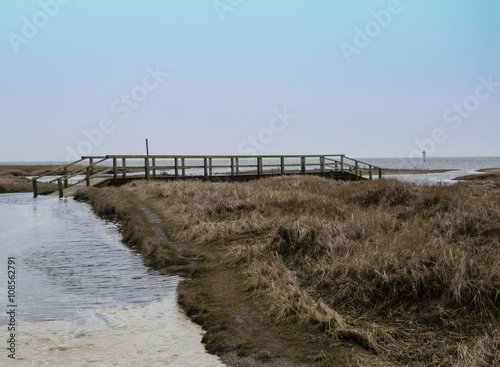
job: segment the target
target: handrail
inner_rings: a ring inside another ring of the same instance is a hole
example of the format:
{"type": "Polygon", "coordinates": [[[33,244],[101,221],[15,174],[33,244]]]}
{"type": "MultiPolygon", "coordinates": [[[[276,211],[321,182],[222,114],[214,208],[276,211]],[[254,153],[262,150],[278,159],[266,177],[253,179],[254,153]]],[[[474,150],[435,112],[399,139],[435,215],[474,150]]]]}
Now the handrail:
{"type": "Polygon", "coordinates": [[[81,169],[67,174],[63,176],[57,178],[50,181],[48,182],[53,182],[59,180],[57,179],[66,180],[77,175],[82,172],[87,170],[87,168],[91,168],[100,163],[110,158],[103,158],[101,160],[88,165],[85,167],[81,169]]]}
{"type": "Polygon", "coordinates": [[[42,177],[44,177],[56,172],[61,171],[59,170],[64,169],[82,161],[86,159],[86,158],[81,157],[83,158],[79,160],[62,167],[59,167],[51,171],[45,173],[41,175],[34,177],[30,178],[28,182],[30,181],[37,180],[42,177]]]}
{"type": "Polygon", "coordinates": [[[372,164],[347,157],[343,154],[323,154],[319,155],[209,155],[126,155],[84,156],[79,160],[41,175],[32,178],[34,196],[38,196],[37,187],[37,180],[63,169],[65,173],[48,182],[58,182],[60,196],[62,196],[64,188],[68,188],[68,179],[76,176],[85,172],[85,177],[79,180],[76,184],[86,181],[89,187],[91,179],[111,170],[110,179],[117,183],[119,174],[125,180],[127,172],[131,173],[131,169],[146,169],[143,173],[147,178],[152,169],[153,177],[157,177],[157,170],[162,175],[175,178],[190,177],[209,178],[224,175],[233,177],[240,176],[262,176],[279,174],[283,175],[292,174],[352,175],[357,180],[365,178],[368,172],[369,179],[373,179],[373,173],[378,171],[378,177],[382,178],[382,169],[372,164]],[[79,169],[68,173],[67,168],[88,159],[90,163],[79,169]],[[108,160],[112,160],[112,166],[102,166],[102,170],[93,170],[96,166],[108,160]],[[143,160],[143,164],[130,166],[126,164],[127,159],[134,160],[143,160]],[[164,166],[157,164],[162,160],[168,160],[164,166]],[[202,163],[194,161],[202,159],[202,163]],[[148,164],[152,158],[152,165],[148,164]],[[174,170],[174,174],[172,174],[169,170],[174,170]],[[121,159],[121,165],[117,163],[121,159]]]}

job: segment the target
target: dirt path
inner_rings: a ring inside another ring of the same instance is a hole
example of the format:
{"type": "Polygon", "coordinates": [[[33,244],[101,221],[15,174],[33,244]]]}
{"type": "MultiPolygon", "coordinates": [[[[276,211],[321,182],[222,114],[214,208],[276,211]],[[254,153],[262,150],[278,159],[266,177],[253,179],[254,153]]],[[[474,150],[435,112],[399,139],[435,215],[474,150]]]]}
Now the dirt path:
{"type": "MultiPolygon", "coordinates": [[[[172,242],[161,226],[163,220],[147,206],[139,207],[152,225],[157,238],[188,258],[195,259],[190,265],[192,274],[196,274],[193,279],[185,282],[194,282],[195,292],[190,291],[181,286],[180,291],[181,304],[189,314],[194,303],[199,303],[199,294],[206,292],[206,296],[202,301],[202,308],[208,307],[202,311],[215,314],[205,318],[214,317],[227,323],[222,333],[219,332],[216,338],[225,338],[218,343],[224,345],[224,350],[218,350],[218,344],[213,347],[223,362],[229,366],[240,367],[256,367],[260,366],[279,367],[307,367],[310,363],[300,362],[306,358],[294,342],[285,340],[276,326],[268,319],[251,307],[247,294],[243,291],[244,286],[233,271],[220,266],[220,262],[216,260],[217,255],[202,246],[191,246],[184,248],[178,244],[172,242]],[[196,258],[201,258],[205,261],[197,261],[196,258]]],[[[206,320],[199,320],[200,312],[193,319],[203,324],[206,320]]]]}

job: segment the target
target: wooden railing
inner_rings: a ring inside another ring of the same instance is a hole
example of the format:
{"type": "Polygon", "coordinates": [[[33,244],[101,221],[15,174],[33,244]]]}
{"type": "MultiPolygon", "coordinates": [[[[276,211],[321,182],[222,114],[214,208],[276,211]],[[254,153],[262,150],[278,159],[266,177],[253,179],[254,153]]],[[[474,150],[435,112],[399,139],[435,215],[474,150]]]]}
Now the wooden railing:
{"type": "Polygon", "coordinates": [[[116,182],[121,179],[148,177],[157,178],[201,178],[254,176],[258,177],[271,175],[312,174],[324,175],[333,173],[351,177],[357,180],[362,179],[372,179],[374,174],[382,177],[382,168],[347,157],[342,154],[333,154],[329,155],[280,155],[258,156],[232,156],[214,155],[210,156],[190,155],[154,155],[150,156],[142,155],[125,155],[85,156],[75,162],[42,175],[32,178],[34,195],[37,196],[37,180],[63,169],[64,174],[54,178],[49,182],[58,182],[59,193],[62,197],[63,190],[68,187],[68,179],[83,175],[75,184],[86,182],[86,186],[90,186],[91,179],[97,177],[108,177],[116,182]],[[69,173],[67,168],[85,161],[89,161],[85,166],[69,173]]]}

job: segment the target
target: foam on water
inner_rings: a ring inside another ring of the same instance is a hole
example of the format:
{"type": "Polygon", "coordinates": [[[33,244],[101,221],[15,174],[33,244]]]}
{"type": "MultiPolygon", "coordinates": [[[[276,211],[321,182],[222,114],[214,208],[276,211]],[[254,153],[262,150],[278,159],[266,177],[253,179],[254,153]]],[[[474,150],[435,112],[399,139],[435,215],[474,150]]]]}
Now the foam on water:
{"type": "Polygon", "coordinates": [[[80,316],[80,322],[61,320],[46,322],[31,322],[22,324],[18,360],[16,366],[171,366],[189,366],[212,367],[224,366],[217,357],[206,353],[203,346],[200,342],[203,332],[200,327],[190,322],[179,309],[174,299],[165,299],[146,306],[109,309],[95,309],[86,311],[85,317],[80,316]]]}

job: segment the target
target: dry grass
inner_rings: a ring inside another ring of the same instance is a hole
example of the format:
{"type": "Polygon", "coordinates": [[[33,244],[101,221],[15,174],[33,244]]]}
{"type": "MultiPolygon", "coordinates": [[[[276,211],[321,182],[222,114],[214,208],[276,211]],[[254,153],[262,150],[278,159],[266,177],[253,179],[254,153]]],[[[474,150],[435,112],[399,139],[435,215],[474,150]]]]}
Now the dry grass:
{"type": "Polygon", "coordinates": [[[498,366],[500,362],[499,340],[500,292],[500,178],[496,176],[486,180],[443,187],[422,187],[390,180],[354,183],[345,183],[317,177],[280,177],[244,183],[209,183],[197,181],[151,182],[132,183],[120,189],[134,194],[154,207],[168,224],[176,241],[200,244],[217,244],[226,251],[228,260],[246,274],[248,291],[268,300],[269,312],[276,322],[293,320],[316,327],[332,337],[356,343],[372,353],[373,359],[356,359],[351,365],[466,366],[498,366]]]}
{"type": "MultiPolygon", "coordinates": [[[[25,176],[36,176],[55,169],[59,167],[54,165],[0,165],[0,193],[31,192],[33,189],[32,183],[25,176]]],[[[57,190],[57,184],[42,182],[38,182],[38,192],[42,195],[51,193],[57,190]]],[[[81,168],[81,166],[72,166],[70,171],[81,168]]],[[[63,174],[62,169],[59,173],[59,174],[63,174]]]]}

